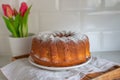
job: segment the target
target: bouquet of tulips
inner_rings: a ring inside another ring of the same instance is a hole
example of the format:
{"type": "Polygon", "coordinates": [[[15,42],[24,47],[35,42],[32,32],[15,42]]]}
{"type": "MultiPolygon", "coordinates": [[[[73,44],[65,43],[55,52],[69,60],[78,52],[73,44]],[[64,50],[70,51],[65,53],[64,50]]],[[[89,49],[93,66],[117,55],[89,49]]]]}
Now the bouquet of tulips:
{"type": "Polygon", "coordinates": [[[3,18],[6,25],[8,29],[11,33],[13,37],[27,37],[28,35],[28,16],[30,12],[31,6],[29,8],[25,2],[22,2],[20,8],[18,12],[14,7],[13,10],[9,4],[2,4],[2,7],[4,14],[3,18]]]}

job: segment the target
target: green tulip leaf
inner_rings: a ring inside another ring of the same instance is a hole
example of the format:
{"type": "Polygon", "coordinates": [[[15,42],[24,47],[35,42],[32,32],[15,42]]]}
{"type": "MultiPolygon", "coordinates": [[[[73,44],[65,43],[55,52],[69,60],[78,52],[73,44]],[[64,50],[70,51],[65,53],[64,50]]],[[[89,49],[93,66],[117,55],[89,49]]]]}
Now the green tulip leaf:
{"type": "MultiPolygon", "coordinates": [[[[20,14],[19,14],[15,16],[15,17],[14,23],[17,33],[19,29],[20,21],[20,14]]],[[[20,33],[18,33],[18,34],[19,34],[20,33]]]]}
{"type": "Polygon", "coordinates": [[[28,20],[28,16],[30,12],[30,10],[32,6],[30,6],[25,13],[23,17],[23,23],[26,24],[27,24],[28,20]]]}
{"type": "Polygon", "coordinates": [[[26,12],[23,17],[23,29],[22,27],[23,35],[24,37],[28,36],[28,16],[30,12],[30,10],[32,6],[30,6],[26,12]]]}
{"type": "Polygon", "coordinates": [[[14,25],[12,24],[10,20],[3,16],[3,18],[8,29],[12,34],[13,37],[18,37],[18,36],[15,29],[14,25]]]}
{"type": "Polygon", "coordinates": [[[22,26],[22,24],[20,24],[18,28],[20,38],[21,37],[23,37],[22,26]]]}

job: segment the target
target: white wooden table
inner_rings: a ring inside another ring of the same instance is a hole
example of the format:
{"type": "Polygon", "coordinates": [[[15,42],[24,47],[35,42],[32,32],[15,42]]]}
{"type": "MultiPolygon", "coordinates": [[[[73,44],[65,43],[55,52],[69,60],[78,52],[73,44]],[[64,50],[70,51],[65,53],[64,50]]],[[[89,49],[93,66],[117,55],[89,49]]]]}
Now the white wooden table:
{"type": "MultiPolygon", "coordinates": [[[[114,62],[120,63],[120,51],[115,51],[117,52],[92,52],[92,55],[100,57],[114,62]]],[[[3,55],[5,56],[0,56],[0,68],[6,65],[11,62],[11,56],[7,56],[3,55]]],[[[7,80],[1,72],[0,70],[0,80],[7,80]]]]}
{"type": "MultiPolygon", "coordinates": [[[[0,54],[0,68],[6,65],[11,62],[11,57],[12,56],[8,55],[4,56],[6,55],[2,56],[0,54]]],[[[0,80],[7,80],[4,76],[0,70],[0,80]]]]}

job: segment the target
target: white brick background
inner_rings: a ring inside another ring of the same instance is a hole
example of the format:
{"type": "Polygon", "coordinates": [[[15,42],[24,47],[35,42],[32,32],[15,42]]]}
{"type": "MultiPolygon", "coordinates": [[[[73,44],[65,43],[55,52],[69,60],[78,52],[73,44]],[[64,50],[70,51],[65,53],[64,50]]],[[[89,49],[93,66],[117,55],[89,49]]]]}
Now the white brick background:
{"type": "Polygon", "coordinates": [[[8,35],[10,34],[5,25],[2,18],[3,13],[1,8],[1,4],[5,3],[9,3],[13,6],[17,8],[18,8],[20,3],[23,1],[26,1],[30,6],[32,3],[32,7],[29,19],[29,32],[38,33],[41,31],[45,31],[64,30],[71,30],[83,33],[85,33],[89,36],[90,42],[91,52],[100,51],[120,51],[120,36],[119,38],[120,32],[120,0],[0,0],[0,54],[6,55],[10,53],[10,49],[8,39],[8,35]]]}

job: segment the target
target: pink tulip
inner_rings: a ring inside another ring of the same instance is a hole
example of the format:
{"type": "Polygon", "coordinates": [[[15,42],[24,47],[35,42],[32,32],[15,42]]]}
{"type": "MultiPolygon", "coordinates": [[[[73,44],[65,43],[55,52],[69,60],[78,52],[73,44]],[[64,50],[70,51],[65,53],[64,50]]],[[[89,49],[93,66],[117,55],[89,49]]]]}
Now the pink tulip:
{"type": "Polygon", "coordinates": [[[13,11],[13,15],[16,16],[18,13],[16,9],[14,7],[13,11]]]}
{"type": "Polygon", "coordinates": [[[2,8],[5,16],[9,17],[7,18],[12,18],[13,14],[13,11],[10,5],[6,4],[2,4],[2,8]]]}
{"type": "Polygon", "coordinates": [[[19,9],[21,16],[25,16],[24,15],[28,8],[27,4],[24,2],[21,3],[20,11],[19,9]]]}

